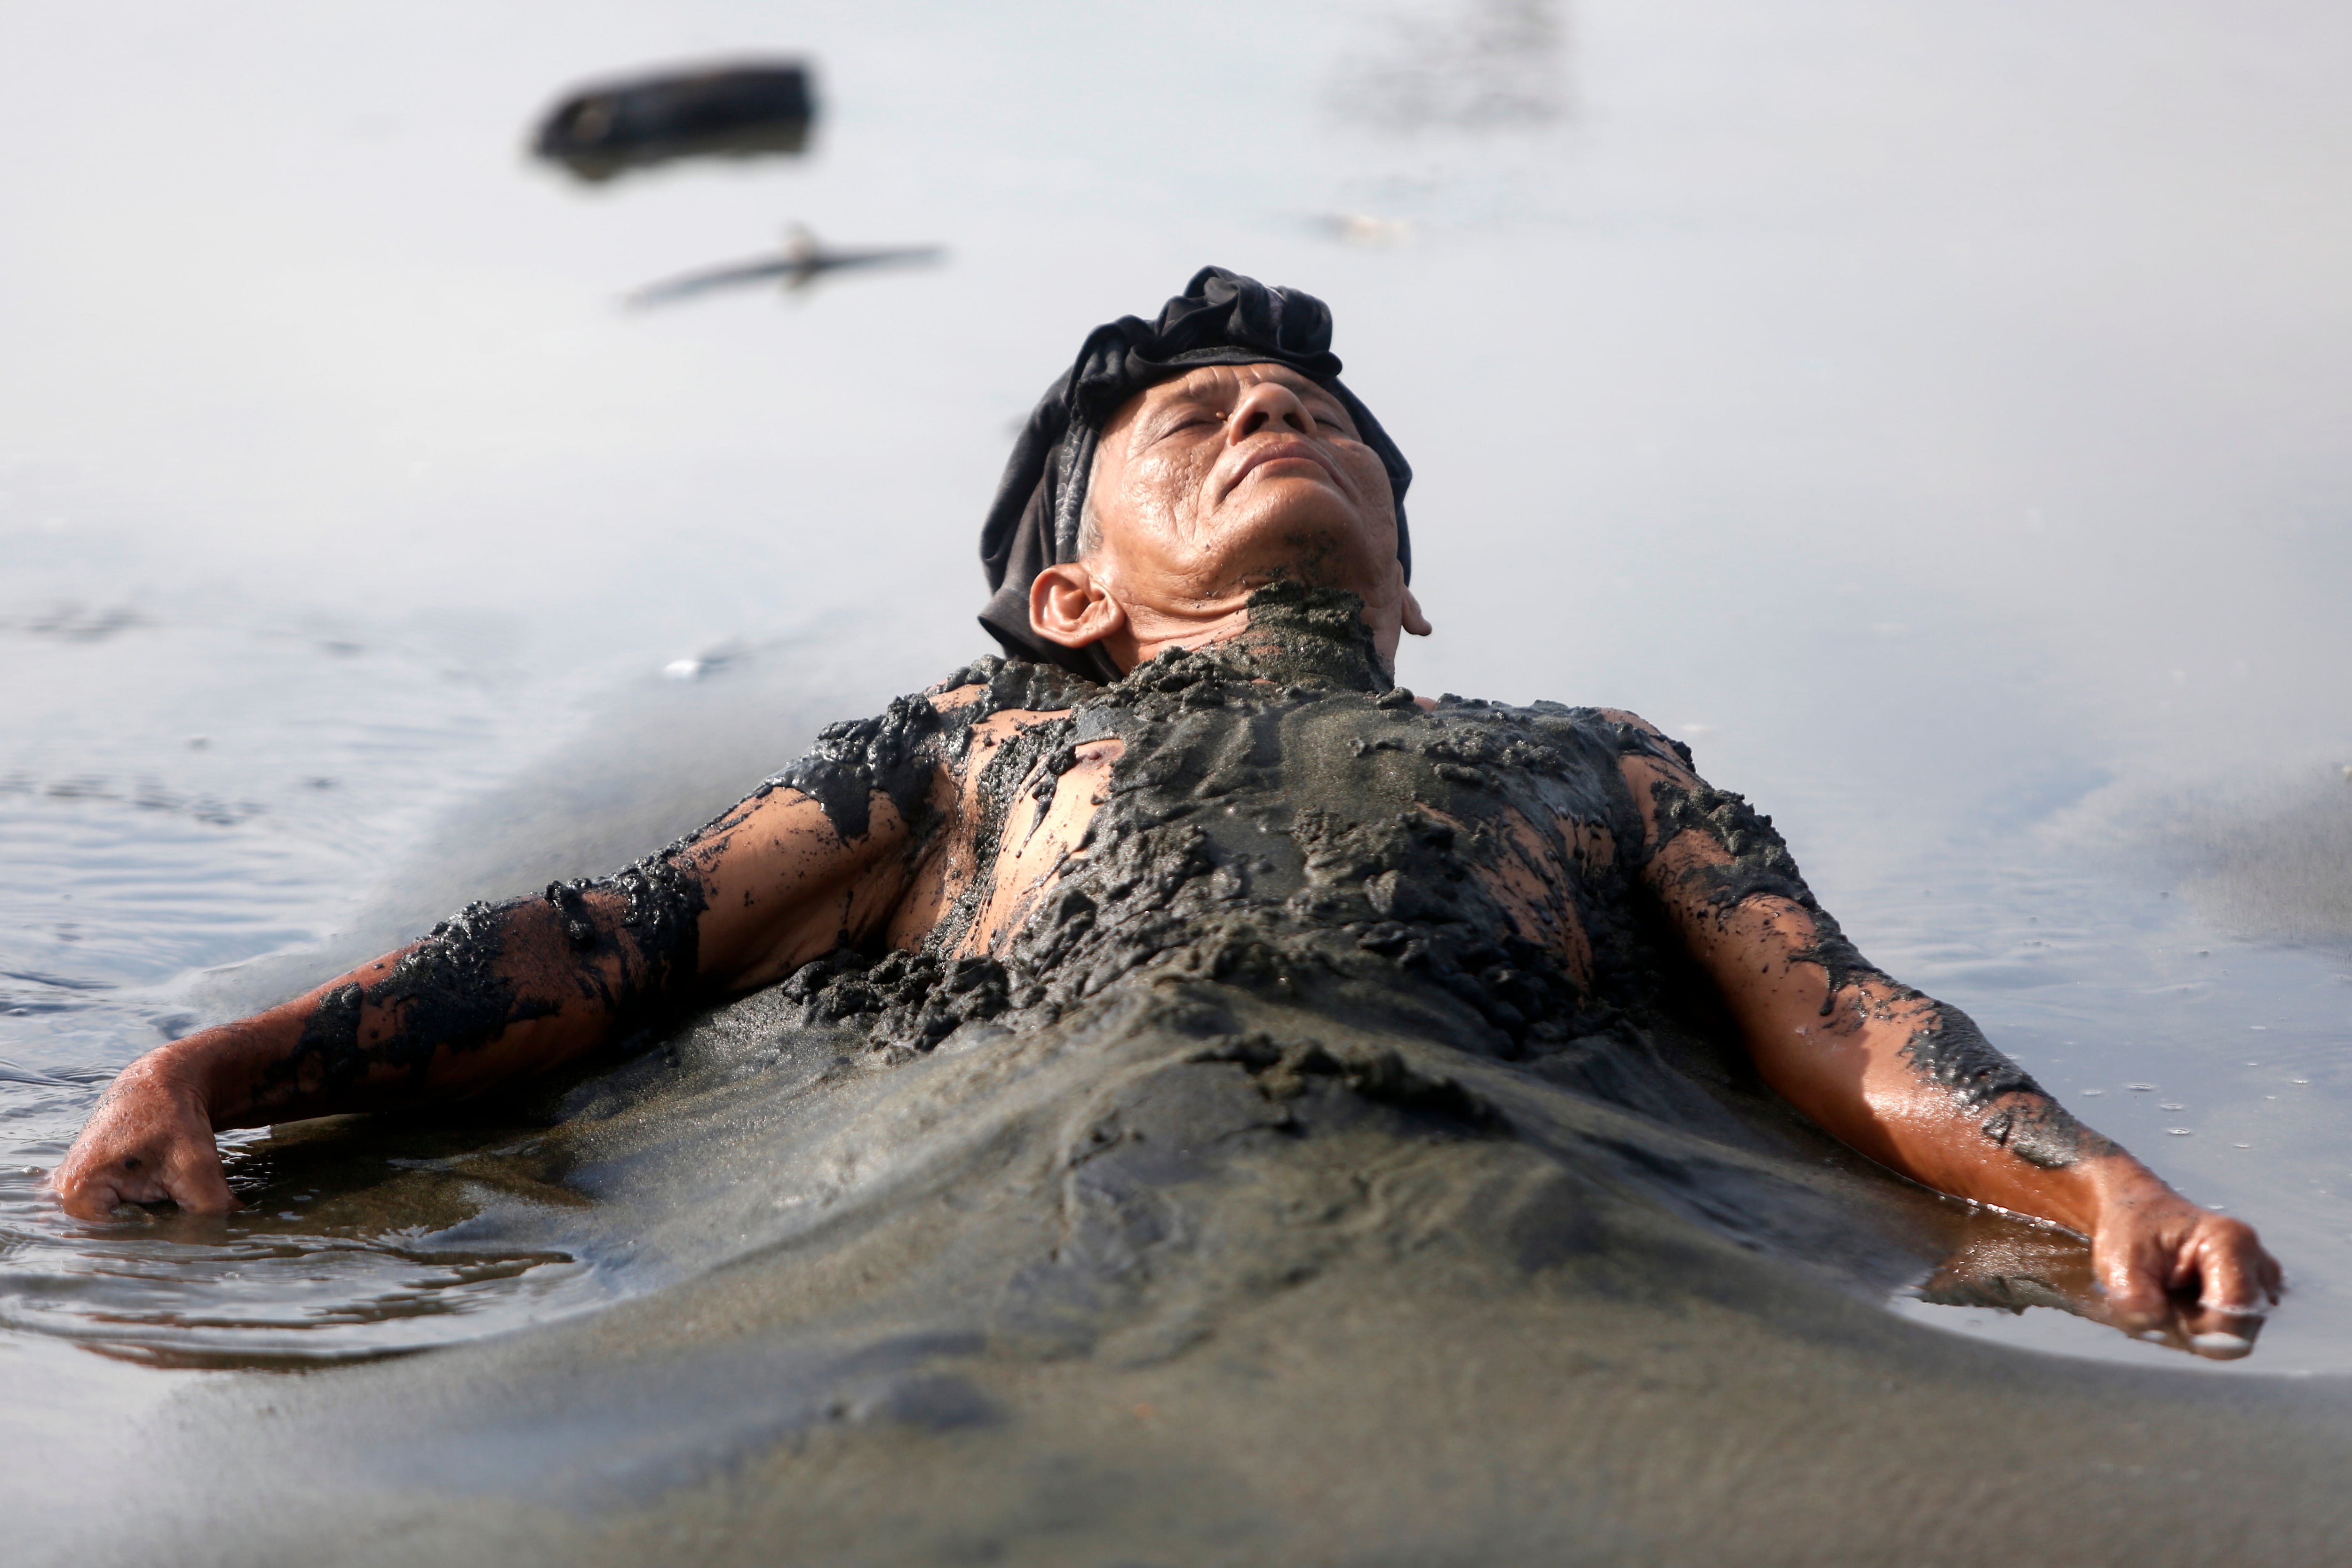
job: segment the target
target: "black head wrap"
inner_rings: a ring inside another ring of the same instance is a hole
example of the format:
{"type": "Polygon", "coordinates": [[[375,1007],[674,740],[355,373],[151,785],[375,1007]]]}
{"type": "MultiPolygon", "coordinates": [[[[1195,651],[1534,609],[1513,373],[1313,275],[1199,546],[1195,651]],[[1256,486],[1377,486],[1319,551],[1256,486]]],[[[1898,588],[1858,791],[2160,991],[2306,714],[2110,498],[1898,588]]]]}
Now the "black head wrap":
{"type": "Polygon", "coordinates": [[[984,525],[981,550],[992,595],[979,619],[1011,656],[1059,665],[1097,682],[1116,680],[1120,673],[1098,644],[1074,650],[1038,637],[1029,626],[1029,589],[1041,570],[1076,558],[1085,498],[1103,425],[1136,393],[1200,365],[1276,363],[1303,374],[1334,394],[1387,471],[1395,501],[1398,556],[1410,578],[1411,558],[1403,501],[1412,468],[1375,418],[1339,380],[1341,363],[1329,350],[1333,321],[1328,306],[1315,297],[1210,267],[1199,271],[1183,293],[1168,300],[1155,323],[1129,315],[1091,331],[1069,370],[1055,382],[1030,415],[1014,447],[984,525]]]}

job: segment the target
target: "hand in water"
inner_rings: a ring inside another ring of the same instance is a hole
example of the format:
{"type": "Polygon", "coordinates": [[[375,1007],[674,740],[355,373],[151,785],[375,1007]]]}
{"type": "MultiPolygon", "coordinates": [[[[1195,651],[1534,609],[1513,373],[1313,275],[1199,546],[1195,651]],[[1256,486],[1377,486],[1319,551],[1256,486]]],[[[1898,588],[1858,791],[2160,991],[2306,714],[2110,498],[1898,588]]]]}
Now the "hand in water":
{"type": "Polygon", "coordinates": [[[218,1214],[237,1206],[224,1176],[210,1116],[196,1089],[168,1070],[142,1060],[117,1077],[50,1181],[67,1214],[87,1220],[104,1220],[121,1205],[173,1201],[191,1213],[218,1214]]]}
{"type": "Polygon", "coordinates": [[[2093,1268],[2103,1300],[2088,1314],[2139,1337],[2168,1342],[2217,1360],[2249,1354],[2265,1314],[2280,1299],[2284,1287],[2280,1265],[2264,1250],[2252,1226],[2190,1203],[2161,1186],[2119,1194],[2104,1207],[2093,1243],[2093,1268]]]}

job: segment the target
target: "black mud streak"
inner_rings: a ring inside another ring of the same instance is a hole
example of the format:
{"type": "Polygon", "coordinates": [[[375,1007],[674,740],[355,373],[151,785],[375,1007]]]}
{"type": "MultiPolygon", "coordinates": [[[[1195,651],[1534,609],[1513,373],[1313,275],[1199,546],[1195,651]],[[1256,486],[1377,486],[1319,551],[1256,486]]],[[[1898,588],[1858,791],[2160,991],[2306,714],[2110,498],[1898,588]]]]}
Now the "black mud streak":
{"type": "Polygon", "coordinates": [[[682,1001],[693,987],[698,970],[698,921],[709,906],[701,879],[685,861],[684,844],[619,872],[603,885],[621,897],[620,926],[627,932],[635,963],[625,967],[626,989],[618,1001],[623,1013],[645,1000],[682,1001]]]}
{"type": "MultiPolygon", "coordinates": [[[[647,1016],[667,1014],[693,1000],[698,971],[699,917],[708,910],[707,891],[689,858],[696,846],[731,824],[726,819],[605,879],[551,882],[540,897],[563,934],[571,958],[567,990],[610,1014],[623,1026],[645,1023],[647,1016]]],[[[507,910],[521,910],[528,901],[519,900],[507,910]]]]}
{"type": "Polygon", "coordinates": [[[1904,1056],[1921,1074],[1950,1090],[1969,1109],[1980,1109],[2011,1093],[2043,1094],[2038,1083],[2016,1063],[1992,1046],[1969,1016],[1956,1007],[1938,1005],[1937,1021],[1915,1032],[1904,1048],[1904,1056]]]}
{"type": "Polygon", "coordinates": [[[1261,1092],[1278,1103],[1307,1095],[1316,1079],[1335,1079],[1365,1100],[1408,1111],[1471,1136],[1501,1135],[1509,1130],[1508,1119],[1454,1079],[1426,1073],[1390,1048],[1338,1055],[1318,1039],[1280,1042],[1267,1032],[1217,1037],[1191,1059],[1202,1062],[1231,1062],[1243,1066],[1256,1080],[1261,1092]]]}
{"type": "Polygon", "coordinates": [[[1979,1125],[1981,1135],[2032,1165],[2053,1170],[2116,1151],[2116,1145],[2085,1127],[2047,1094],[2029,1073],[1992,1045],[1970,1017],[1957,1007],[1937,1003],[1934,1021],[1915,1032],[1904,1047],[1904,1058],[1923,1076],[1948,1089],[1970,1111],[1990,1110],[1979,1125]]]}
{"type": "Polygon", "coordinates": [[[879,718],[833,724],[823,731],[810,754],[772,777],[764,787],[793,787],[818,802],[844,843],[865,837],[869,828],[871,802],[875,794],[884,795],[920,837],[920,823],[927,812],[938,759],[930,744],[942,727],[940,713],[929,700],[917,696],[896,699],[879,718]]]}
{"type": "Polygon", "coordinates": [[[342,984],[322,996],[291,1053],[264,1072],[264,1097],[272,1100],[337,1094],[387,1068],[407,1077],[411,1091],[424,1088],[436,1053],[478,1051],[515,1024],[558,1014],[567,995],[590,1003],[605,1013],[614,1031],[670,1022],[694,999],[698,965],[698,921],[708,905],[702,882],[687,860],[691,838],[607,878],[551,883],[539,898],[467,905],[397,959],[381,979],[342,984]],[[563,957],[553,966],[517,960],[509,950],[519,931],[550,917],[563,940],[563,957]],[[362,1043],[362,1016],[373,1007],[387,1026],[380,1037],[362,1043]]]}
{"type": "MultiPolygon", "coordinates": [[[[1828,974],[1822,1016],[1832,1014],[1839,994],[1860,978],[1875,982],[1876,1006],[1921,997],[1918,992],[1894,981],[1862,954],[1814,898],[1770,817],[1755,812],[1741,795],[1706,786],[1660,779],[1651,785],[1657,829],[1651,855],[1685,830],[1704,832],[1729,856],[1729,863],[1694,867],[1682,879],[1723,915],[1754,896],[1779,897],[1805,910],[1814,927],[1813,941],[1795,955],[1799,961],[1819,963],[1828,974]]],[[[1906,1060],[1923,1076],[1952,1092],[1969,1111],[1990,1110],[1979,1126],[1983,1136],[2037,1167],[2060,1168],[2116,1148],[2082,1124],[2047,1095],[2030,1075],[1990,1043],[1973,1021],[1958,1009],[1937,1003],[1933,1021],[1916,1031],[1903,1048],[1906,1060]]],[[[1655,742],[1625,725],[1627,748],[1655,750],[1655,742]]],[[[1675,747],[1686,767],[1689,753],[1675,747]]]]}
{"type": "MultiPolygon", "coordinates": [[[[1743,796],[1701,784],[1688,787],[1670,780],[1658,780],[1651,785],[1657,831],[1652,854],[1685,830],[1697,830],[1716,840],[1731,862],[1694,868],[1683,879],[1724,915],[1749,898],[1763,896],[1782,898],[1806,910],[1814,927],[1814,940],[1795,956],[1823,966],[1829,977],[1822,1012],[1828,1016],[1836,994],[1858,978],[1887,979],[1843,934],[1836,921],[1817,902],[1769,816],[1755,812],[1743,796]]],[[[1688,766],[1688,752],[1676,744],[1684,765],[1688,766]]]]}
{"type": "Polygon", "coordinates": [[[519,996],[513,979],[499,966],[506,950],[508,911],[513,907],[475,903],[442,923],[396,962],[385,978],[366,988],[368,1002],[391,1011],[397,1020],[394,1029],[363,1054],[369,1059],[404,1068],[420,1084],[436,1049],[445,1047],[458,1053],[480,1048],[497,1037],[510,1023],[551,1015],[559,1009],[552,999],[519,996]]]}
{"type": "Polygon", "coordinates": [[[849,1021],[865,1029],[876,1050],[892,1063],[932,1048],[963,1024],[992,1020],[1009,1008],[1008,974],[1003,963],[983,955],[947,958],[934,951],[892,951],[874,960],[849,949],[840,949],[803,967],[779,987],[779,994],[803,1005],[809,1020],[825,1025],[849,1021]]]}
{"type": "Polygon", "coordinates": [[[304,1073],[304,1063],[315,1063],[309,1072],[325,1084],[352,1081],[363,1074],[367,1064],[359,1055],[359,1031],[364,994],[358,984],[345,984],[327,993],[305,1025],[291,1059],[270,1072],[269,1079],[299,1081],[304,1073]]]}
{"type": "Polygon", "coordinates": [[[942,713],[925,695],[896,699],[879,717],[827,726],[809,754],[764,782],[751,798],[757,799],[781,787],[792,787],[815,799],[844,842],[863,837],[870,828],[871,801],[877,794],[887,798],[920,843],[934,826],[931,791],[940,762],[957,763],[973,723],[994,713],[1013,710],[1052,711],[1068,708],[1083,695],[1100,689],[1060,670],[991,657],[969,665],[932,689],[934,694],[975,685],[983,689],[980,699],[942,713]]]}
{"type": "Polygon", "coordinates": [[[328,993],[306,1025],[294,1050],[264,1072],[265,1089],[309,1095],[348,1089],[386,1066],[408,1076],[411,1088],[422,1087],[436,1051],[446,1046],[456,1052],[477,1049],[493,1040],[512,1022],[555,1013],[556,1002],[519,996],[512,978],[502,969],[509,913],[515,906],[477,902],[444,921],[395,962],[383,979],[366,984],[348,984],[328,993]],[[393,1022],[388,1033],[373,1042],[362,1044],[362,1014],[368,1005],[386,1011],[393,1022]]]}

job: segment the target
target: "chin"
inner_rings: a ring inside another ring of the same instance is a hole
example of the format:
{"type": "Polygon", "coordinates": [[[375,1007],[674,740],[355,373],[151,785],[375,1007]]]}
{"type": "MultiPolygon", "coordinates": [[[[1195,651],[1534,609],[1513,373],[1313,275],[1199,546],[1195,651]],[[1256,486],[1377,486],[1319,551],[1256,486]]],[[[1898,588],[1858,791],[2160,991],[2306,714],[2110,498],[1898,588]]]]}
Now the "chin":
{"type": "Polygon", "coordinates": [[[1277,504],[1256,506],[1219,531],[1212,548],[1229,566],[1224,577],[1234,584],[1286,575],[1314,585],[1344,588],[1370,595],[1377,592],[1394,559],[1394,530],[1388,519],[1372,525],[1325,487],[1296,481],[1313,494],[1295,498],[1284,494],[1266,498],[1277,504]]]}

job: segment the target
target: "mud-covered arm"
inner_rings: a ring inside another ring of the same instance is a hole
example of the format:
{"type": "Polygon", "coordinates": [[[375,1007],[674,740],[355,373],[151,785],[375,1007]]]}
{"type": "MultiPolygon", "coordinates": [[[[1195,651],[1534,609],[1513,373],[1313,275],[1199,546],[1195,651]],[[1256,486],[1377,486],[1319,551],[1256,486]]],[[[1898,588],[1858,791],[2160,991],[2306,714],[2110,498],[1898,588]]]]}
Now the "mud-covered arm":
{"type": "Polygon", "coordinates": [[[1966,1014],[1897,983],[1867,963],[1814,900],[1778,834],[1738,796],[1712,789],[1691,770],[1686,752],[1631,715],[1616,715],[1625,736],[1622,767],[1643,824],[1643,877],[1677,931],[1721,991],[1764,1078],[1800,1110],[1848,1144],[1903,1174],[1944,1193],[2053,1221],[2090,1237],[2108,1304],[2126,1327],[2158,1327],[2178,1309],[2189,1332],[2235,1334],[2232,1322],[2276,1300],[2280,1273],[2248,1226],[2189,1204],[2124,1150],[2081,1123],[1990,1041],[1966,1014]]]}
{"type": "Polygon", "coordinates": [[[215,1130],[463,1098],[550,1071],[704,997],[751,987],[877,927],[904,884],[909,824],[891,794],[869,795],[855,769],[771,784],[698,834],[608,879],[554,884],[534,897],[469,907],[424,938],[257,1016],[192,1035],[148,1053],[118,1076],[51,1181],[69,1213],[100,1218],[121,1204],[173,1199],[188,1209],[215,1213],[233,1205],[212,1137],[215,1130]]]}

